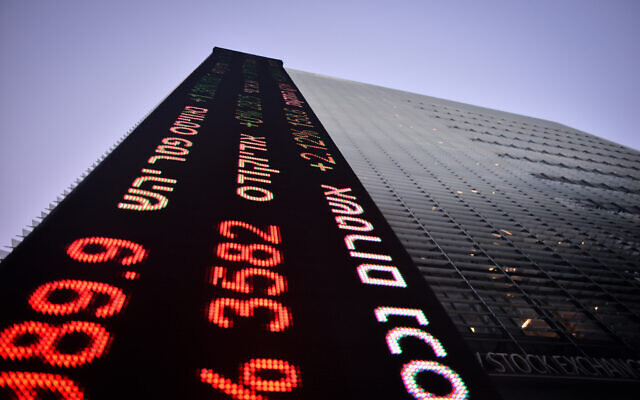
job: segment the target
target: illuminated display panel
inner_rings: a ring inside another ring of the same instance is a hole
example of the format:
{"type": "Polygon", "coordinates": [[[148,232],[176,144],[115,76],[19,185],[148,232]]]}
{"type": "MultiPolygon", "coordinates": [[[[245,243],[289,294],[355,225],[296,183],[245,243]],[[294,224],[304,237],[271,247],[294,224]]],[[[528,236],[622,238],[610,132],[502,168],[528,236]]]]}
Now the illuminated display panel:
{"type": "Polygon", "coordinates": [[[71,399],[160,398],[221,399],[488,399],[498,398],[411,260],[278,61],[217,48],[200,66],[1,263],[0,296],[0,396],[19,399],[56,398],[71,399]]]}

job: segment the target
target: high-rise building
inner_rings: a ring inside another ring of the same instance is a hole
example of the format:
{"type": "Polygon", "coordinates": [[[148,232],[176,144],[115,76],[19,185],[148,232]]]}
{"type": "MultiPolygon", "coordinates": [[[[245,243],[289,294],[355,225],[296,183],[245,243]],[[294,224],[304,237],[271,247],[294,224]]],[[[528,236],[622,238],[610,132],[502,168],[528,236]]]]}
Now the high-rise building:
{"type": "Polygon", "coordinates": [[[273,399],[484,399],[505,398],[608,398],[638,388],[640,380],[639,306],[640,153],[554,123],[410,93],[296,71],[285,71],[280,61],[216,48],[213,53],[86,177],[0,265],[0,394],[22,399],[51,395],[66,399],[158,398],[273,399]]]}
{"type": "Polygon", "coordinates": [[[603,382],[638,381],[640,329],[640,152],[556,123],[431,97],[298,71],[289,73],[384,215],[471,348],[488,371],[504,386],[520,392],[526,383],[542,391],[546,383],[552,391],[560,391],[565,381],[568,390],[607,385],[603,382]]]}

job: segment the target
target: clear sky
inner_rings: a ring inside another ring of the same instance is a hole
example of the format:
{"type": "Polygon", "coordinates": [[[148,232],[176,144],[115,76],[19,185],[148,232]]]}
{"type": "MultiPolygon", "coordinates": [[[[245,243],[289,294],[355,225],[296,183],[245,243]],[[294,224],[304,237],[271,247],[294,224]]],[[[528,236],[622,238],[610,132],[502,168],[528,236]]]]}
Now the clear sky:
{"type": "Polygon", "coordinates": [[[498,1],[434,0],[248,1],[174,1],[0,0],[0,246],[4,246],[102,153],[161,100],[217,46],[282,59],[287,67],[380,85],[555,121],[640,150],[640,138],[636,126],[640,103],[640,0],[510,0],[498,1]]]}

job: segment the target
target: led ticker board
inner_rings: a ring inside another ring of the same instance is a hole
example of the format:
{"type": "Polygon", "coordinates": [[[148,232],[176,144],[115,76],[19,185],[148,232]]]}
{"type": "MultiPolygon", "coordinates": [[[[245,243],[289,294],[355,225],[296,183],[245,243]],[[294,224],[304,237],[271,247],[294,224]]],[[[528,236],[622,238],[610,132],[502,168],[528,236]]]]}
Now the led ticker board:
{"type": "Polygon", "coordinates": [[[273,399],[494,399],[498,397],[394,234],[278,60],[218,48],[1,263],[0,267],[0,397],[23,399],[273,399]]]}

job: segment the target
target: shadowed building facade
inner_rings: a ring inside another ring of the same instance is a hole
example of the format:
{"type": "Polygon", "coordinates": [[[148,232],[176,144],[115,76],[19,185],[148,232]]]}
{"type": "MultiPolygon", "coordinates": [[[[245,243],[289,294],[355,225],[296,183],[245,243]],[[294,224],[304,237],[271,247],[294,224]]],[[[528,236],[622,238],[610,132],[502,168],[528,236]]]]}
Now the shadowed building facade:
{"type": "Polygon", "coordinates": [[[553,122],[390,89],[293,70],[287,70],[400,239],[482,365],[508,394],[524,396],[545,393],[522,390],[527,384],[542,391],[546,384],[550,393],[574,393],[581,386],[588,393],[603,385],[613,389],[638,380],[640,340],[640,152],[553,122]]]}

